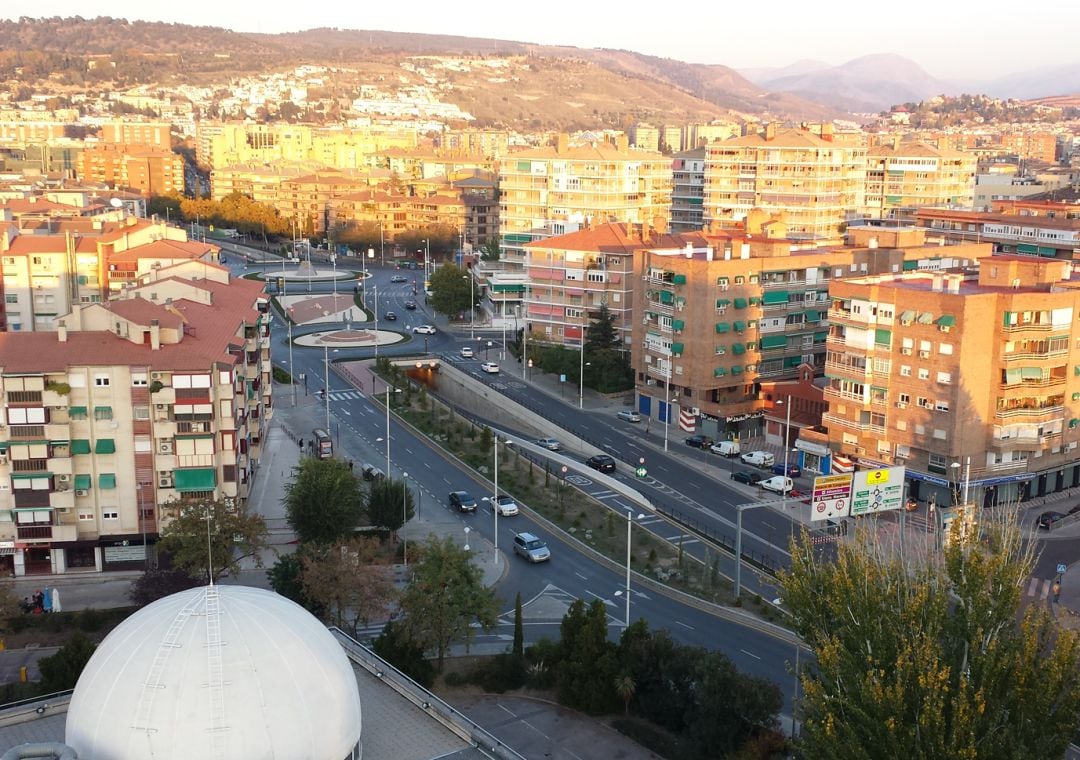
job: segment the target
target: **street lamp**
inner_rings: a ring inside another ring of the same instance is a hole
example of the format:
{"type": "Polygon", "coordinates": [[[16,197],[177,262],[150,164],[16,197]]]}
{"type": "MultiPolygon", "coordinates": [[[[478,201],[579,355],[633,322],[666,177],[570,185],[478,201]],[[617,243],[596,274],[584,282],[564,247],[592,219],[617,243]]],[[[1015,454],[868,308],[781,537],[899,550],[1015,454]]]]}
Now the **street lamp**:
{"type": "MultiPolygon", "coordinates": [[[[390,478],[391,470],[390,433],[390,399],[391,387],[389,383],[386,383],[386,399],[385,403],[386,409],[386,432],[385,436],[387,465],[386,476],[390,478]]],[[[381,442],[385,439],[381,438],[376,438],[376,442],[381,442]]],[[[395,393],[400,392],[400,389],[392,389],[395,393]]]]}
{"type": "MultiPolygon", "coordinates": [[[[629,510],[626,512],[627,522],[627,537],[626,568],[626,581],[625,590],[620,590],[615,592],[615,596],[625,595],[625,610],[626,620],[625,625],[627,629],[630,624],[630,606],[631,560],[631,531],[634,518],[633,512],[629,510]]],[[[641,520],[645,518],[645,513],[639,513],[635,518],[641,520]]]]}
{"type": "Polygon", "coordinates": [[[283,272],[282,281],[283,291],[282,296],[284,303],[284,309],[287,326],[287,337],[289,352],[289,370],[291,379],[292,399],[293,406],[295,407],[297,402],[297,392],[295,379],[294,375],[295,371],[295,365],[293,361],[292,321],[289,315],[287,299],[287,280],[284,276],[284,257],[283,259],[283,272]]]}
{"type": "Polygon", "coordinates": [[[465,539],[465,543],[463,547],[465,552],[470,552],[470,547],[468,541],[468,536],[470,532],[471,528],[467,526],[464,527],[465,539]]]}
{"type": "Polygon", "coordinates": [[[467,275],[463,275],[463,278],[468,278],[470,285],[470,339],[475,339],[475,310],[474,287],[474,279],[471,273],[467,275]]]}
{"type": "MultiPolygon", "coordinates": [[[[407,481],[408,473],[404,471],[402,473],[403,499],[403,520],[402,527],[403,529],[407,521],[407,493],[408,495],[407,481]]],[[[407,567],[407,538],[402,532],[403,550],[403,563],[406,569],[407,567]]]]}
{"type": "Polygon", "coordinates": [[[668,385],[666,391],[666,402],[667,400],[666,416],[664,420],[664,451],[668,452],[668,432],[670,425],[671,415],[672,417],[671,407],[678,399],[677,397],[673,398],[670,395],[670,367],[669,365],[668,385]]]}
{"type": "MultiPolygon", "coordinates": [[[[499,439],[498,433],[492,429],[493,434],[494,462],[494,495],[491,500],[491,504],[494,512],[494,558],[497,562],[498,552],[498,525],[499,511],[498,492],[499,488],[498,484],[499,476],[498,453],[499,439]]],[[[510,444],[509,440],[504,443],[510,444]]],[[[486,496],[483,500],[487,500],[486,496]]]]}
{"type": "MultiPolygon", "coordinates": [[[[777,404],[786,406],[786,418],[783,443],[784,447],[784,470],[783,477],[788,478],[788,463],[790,431],[791,403],[791,395],[787,394],[786,401],[778,399],[777,404]]],[[[786,508],[787,489],[781,488],[781,506],[782,510],[786,508]]]]}
{"type": "Polygon", "coordinates": [[[372,287],[374,296],[373,313],[374,327],[375,333],[374,337],[375,341],[375,348],[374,353],[376,360],[378,357],[378,348],[379,344],[378,331],[378,292],[377,285],[372,287]]]}
{"type": "Polygon", "coordinates": [[[751,503],[749,504],[736,505],[737,517],[735,551],[734,596],[737,601],[741,592],[741,565],[742,533],[742,515],[743,511],[755,508],[768,506],[765,504],[751,503]]]}
{"type": "Polygon", "coordinates": [[[583,324],[581,330],[581,335],[579,363],[579,409],[583,409],[583,386],[584,368],[585,364],[584,360],[585,340],[585,329],[583,324]]]}
{"type": "Polygon", "coordinates": [[[330,379],[328,365],[328,346],[324,344],[324,363],[325,389],[324,393],[325,405],[326,427],[327,436],[331,434],[330,421],[330,402],[329,391],[330,393],[329,383],[330,379]]]}

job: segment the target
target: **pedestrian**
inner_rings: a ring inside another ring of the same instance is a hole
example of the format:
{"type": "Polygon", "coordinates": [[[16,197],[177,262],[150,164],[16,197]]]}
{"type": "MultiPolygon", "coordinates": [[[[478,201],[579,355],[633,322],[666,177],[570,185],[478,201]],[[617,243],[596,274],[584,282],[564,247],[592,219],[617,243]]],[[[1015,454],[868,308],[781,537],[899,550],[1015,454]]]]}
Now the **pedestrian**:
{"type": "Polygon", "coordinates": [[[1055,581],[1052,587],[1053,597],[1053,602],[1058,604],[1061,589],[1061,585],[1059,581],[1055,581]]]}
{"type": "Polygon", "coordinates": [[[348,465],[350,472],[353,472],[353,469],[354,465],[353,460],[349,459],[348,461],[348,465]]]}

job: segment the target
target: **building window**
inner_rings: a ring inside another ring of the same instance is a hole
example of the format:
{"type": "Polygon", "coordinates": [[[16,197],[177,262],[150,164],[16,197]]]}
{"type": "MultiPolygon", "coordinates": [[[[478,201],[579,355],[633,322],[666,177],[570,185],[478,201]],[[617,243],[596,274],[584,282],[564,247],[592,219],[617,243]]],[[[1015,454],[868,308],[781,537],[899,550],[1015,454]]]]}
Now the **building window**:
{"type": "Polygon", "coordinates": [[[943,355],[953,355],[953,345],[949,343],[939,343],[939,353],[943,355]]]}
{"type": "Polygon", "coordinates": [[[951,384],[951,373],[942,371],[937,372],[937,383],[942,384],[951,384]]]}
{"type": "Polygon", "coordinates": [[[8,304],[18,304],[18,294],[5,294],[5,302],[8,304]]]}
{"type": "Polygon", "coordinates": [[[949,403],[946,401],[937,400],[935,407],[938,412],[949,412],[949,403]]]}
{"type": "Polygon", "coordinates": [[[901,419],[897,421],[896,425],[896,429],[900,431],[906,431],[908,427],[906,420],[901,419]]]}
{"type": "Polygon", "coordinates": [[[109,387],[111,383],[110,379],[108,375],[99,373],[94,375],[94,383],[96,387],[109,387]]]}
{"type": "Polygon", "coordinates": [[[946,474],[947,466],[946,457],[943,455],[930,452],[928,458],[928,471],[941,474],[946,474]]]}
{"type": "Polygon", "coordinates": [[[103,520],[117,520],[119,516],[117,511],[103,511],[102,516],[103,520]]]}
{"type": "Polygon", "coordinates": [[[133,418],[136,420],[150,420],[150,410],[148,406],[133,406],[133,418]]]}
{"type": "Polygon", "coordinates": [[[911,367],[907,365],[900,365],[900,375],[906,377],[911,377],[911,367]]]}
{"type": "Polygon", "coordinates": [[[93,512],[80,512],[78,515],[78,521],[91,521],[95,519],[93,512]]]}
{"type": "Polygon", "coordinates": [[[923,380],[929,380],[929,370],[926,368],[919,368],[918,373],[918,379],[923,380]]]}
{"type": "Polygon", "coordinates": [[[132,374],[132,387],[145,387],[148,385],[148,381],[147,377],[145,373],[139,374],[132,374]]]}
{"type": "Polygon", "coordinates": [[[910,394],[906,393],[900,393],[898,396],[898,400],[897,402],[898,406],[907,406],[910,402],[910,394]]]}
{"type": "Polygon", "coordinates": [[[925,397],[917,397],[917,407],[928,409],[933,407],[933,402],[925,397]]]}
{"type": "Polygon", "coordinates": [[[947,440],[947,432],[943,429],[934,429],[933,434],[933,439],[943,440],[947,440]]]}

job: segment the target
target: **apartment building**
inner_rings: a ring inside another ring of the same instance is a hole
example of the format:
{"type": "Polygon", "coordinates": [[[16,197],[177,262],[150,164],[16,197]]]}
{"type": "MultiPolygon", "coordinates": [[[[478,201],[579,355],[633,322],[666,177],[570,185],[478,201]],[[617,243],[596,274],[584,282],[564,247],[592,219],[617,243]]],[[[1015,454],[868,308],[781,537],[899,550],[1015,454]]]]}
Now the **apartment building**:
{"type": "Polygon", "coordinates": [[[435,136],[435,147],[445,154],[450,155],[463,155],[474,156],[490,159],[497,159],[506,155],[509,151],[510,132],[506,130],[470,128],[464,129],[448,129],[435,136]]]}
{"type": "Polygon", "coordinates": [[[630,150],[625,136],[620,136],[614,144],[605,142],[571,147],[566,135],[559,135],[554,146],[512,153],[499,166],[500,210],[500,241],[503,259],[508,267],[522,269],[526,264],[525,244],[576,229],[590,223],[599,224],[610,222],[649,224],[670,218],[672,172],[670,159],[657,153],[630,150]]]}
{"type": "Polygon", "coordinates": [[[157,150],[140,146],[131,147],[121,144],[102,143],[84,148],[78,159],[78,177],[85,182],[99,182],[113,188],[134,190],[148,196],[154,195],[183,193],[185,186],[184,162],[181,156],[170,151],[157,150]]]}
{"type": "Polygon", "coordinates": [[[1080,219],[939,209],[919,209],[916,214],[916,223],[927,230],[928,236],[947,241],[978,241],[992,243],[996,252],[1073,260],[1080,252],[1080,219]]]}
{"type": "Polygon", "coordinates": [[[632,362],[636,375],[639,412],[665,419],[670,398],[681,410],[692,410],[703,432],[722,438],[762,435],[764,413],[770,406],[761,393],[763,385],[797,379],[803,366],[819,375],[826,367],[826,343],[830,327],[827,315],[832,285],[845,278],[918,269],[935,269],[969,262],[991,255],[990,245],[926,246],[922,231],[912,229],[850,228],[847,246],[802,248],[773,223],[764,235],[758,227],[746,232],[711,230],[682,236],[683,244],[665,248],[649,245],[639,254],[640,276],[633,277],[632,362]]]}
{"type": "Polygon", "coordinates": [[[1025,132],[1002,134],[1001,141],[1002,147],[1010,153],[1017,155],[1020,159],[1037,161],[1052,164],[1056,162],[1057,156],[1057,136],[1051,133],[1025,132]]]}
{"type": "Polygon", "coordinates": [[[897,140],[894,144],[870,148],[867,155],[867,165],[864,215],[874,219],[910,219],[917,208],[938,206],[972,208],[977,160],[973,154],[936,148],[925,143],[901,143],[897,140]]]}
{"type": "Polygon", "coordinates": [[[781,214],[790,238],[819,244],[840,244],[845,225],[865,206],[866,148],[859,145],[845,145],[834,141],[831,125],[821,125],[821,136],[808,129],[777,129],[771,123],[760,133],[709,144],[705,165],[704,214],[706,222],[716,221],[729,224],[743,220],[752,209],[761,209],[771,214],[781,214]]]}
{"type": "Polygon", "coordinates": [[[172,147],[171,124],[167,122],[146,122],[116,121],[102,125],[101,140],[106,143],[145,147],[168,152],[172,147]]]}
{"type": "Polygon", "coordinates": [[[293,221],[298,234],[305,236],[325,237],[330,226],[331,203],[334,198],[360,191],[368,186],[367,179],[350,174],[326,170],[295,178],[282,181],[279,186],[275,206],[283,218],[293,221]]]}
{"type": "Polygon", "coordinates": [[[867,467],[905,464],[911,496],[944,505],[952,502],[958,482],[967,476],[973,502],[1008,503],[1080,485],[1080,468],[1075,451],[1080,440],[1080,343],[1076,326],[1080,311],[1080,282],[1070,262],[1015,256],[995,256],[982,259],[977,269],[905,273],[838,281],[830,288],[826,399],[830,408],[824,419],[832,451],[867,467]]]}
{"type": "Polygon", "coordinates": [[[660,151],[666,153],[678,153],[684,150],[683,128],[679,126],[670,125],[666,125],[660,128],[660,151]]]}
{"type": "Polygon", "coordinates": [[[247,497],[271,400],[268,317],[260,283],[230,277],[226,269],[190,262],[152,272],[122,300],[76,306],[51,333],[0,333],[0,425],[0,568],[14,575],[60,573],[73,569],[143,569],[159,531],[187,499],[219,499],[239,506],[247,497]]]}
{"type": "Polygon", "coordinates": [[[645,150],[657,153],[660,149],[661,130],[651,124],[643,123],[638,123],[631,127],[629,137],[629,141],[631,146],[640,150],[645,150]]]}
{"type": "Polygon", "coordinates": [[[738,123],[718,122],[713,122],[708,124],[689,124],[683,130],[683,138],[682,142],[683,148],[687,150],[706,146],[710,143],[730,139],[741,135],[741,127],[738,123]]]}
{"type": "Polygon", "coordinates": [[[691,232],[701,230],[704,226],[704,184],[706,153],[706,148],[702,147],[675,154],[672,158],[673,181],[670,225],[673,232],[691,232]]]}

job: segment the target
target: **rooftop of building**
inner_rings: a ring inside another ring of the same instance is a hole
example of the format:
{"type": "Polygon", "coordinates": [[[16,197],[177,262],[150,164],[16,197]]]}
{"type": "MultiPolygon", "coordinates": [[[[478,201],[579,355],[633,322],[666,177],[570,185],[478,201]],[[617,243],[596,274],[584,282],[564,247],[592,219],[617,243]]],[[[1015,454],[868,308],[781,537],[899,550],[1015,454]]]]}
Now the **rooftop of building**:
{"type": "Polygon", "coordinates": [[[109,260],[116,263],[144,259],[200,259],[219,250],[219,246],[196,241],[182,241],[162,239],[111,254],[109,260]]]}
{"type": "Polygon", "coordinates": [[[970,157],[974,161],[974,155],[966,152],[936,147],[928,143],[919,141],[910,142],[903,142],[896,146],[884,144],[873,147],[868,150],[868,157],[925,157],[958,158],[970,157]]]}
{"type": "Polygon", "coordinates": [[[991,223],[1001,223],[1019,226],[1024,226],[1066,230],[1080,230],[1080,219],[1072,219],[1042,216],[999,213],[933,208],[921,208],[916,211],[916,218],[931,220],[935,219],[991,223]]]}
{"type": "Polygon", "coordinates": [[[610,142],[598,141],[588,144],[568,145],[564,147],[557,145],[526,149],[509,153],[500,170],[505,171],[516,160],[534,159],[543,160],[581,160],[626,161],[657,160],[666,164],[670,162],[670,158],[657,152],[634,149],[621,150],[610,142]]]}
{"type": "Polygon", "coordinates": [[[683,248],[689,243],[695,247],[706,245],[703,233],[669,233],[656,230],[650,227],[626,223],[609,222],[595,225],[557,236],[528,243],[524,247],[534,249],[555,249],[588,252],[600,252],[630,254],[634,251],[649,248],[683,248]]]}
{"type": "Polygon", "coordinates": [[[778,129],[774,132],[766,131],[734,138],[710,144],[710,150],[721,150],[736,147],[806,148],[825,149],[850,148],[850,146],[834,142],[808,130],[807,129],[778,129]]]}

